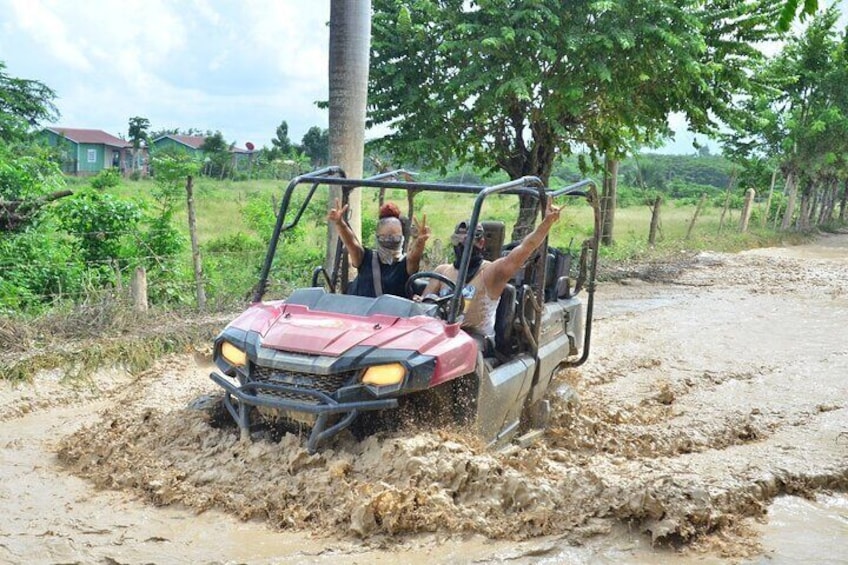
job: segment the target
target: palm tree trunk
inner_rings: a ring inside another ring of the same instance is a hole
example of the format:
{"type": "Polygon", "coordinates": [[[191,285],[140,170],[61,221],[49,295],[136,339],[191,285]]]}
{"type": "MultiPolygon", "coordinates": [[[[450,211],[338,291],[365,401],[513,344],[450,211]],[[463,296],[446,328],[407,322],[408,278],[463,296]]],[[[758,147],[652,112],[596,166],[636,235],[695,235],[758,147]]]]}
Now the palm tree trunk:
{"type": "MultiPolygon", "coordinates": [[[[371,0],[330,0],[329,78],[329,151],[331,164],[341,166],[349,178],[361,178],[363,172],[364,142],[371,31],[371,0]]],[[[361,233],[361,209],[359,189],[351,193],[349,223],[358,238],[361,233]]],[[[329,224],[328,234],[326,267],[330,270],[338,239],[335,227],[329,224]]],[[[330,194],[329,206],[333,206],[336,198],[341,196],[341,190],[335,189],[330,194]]]]}

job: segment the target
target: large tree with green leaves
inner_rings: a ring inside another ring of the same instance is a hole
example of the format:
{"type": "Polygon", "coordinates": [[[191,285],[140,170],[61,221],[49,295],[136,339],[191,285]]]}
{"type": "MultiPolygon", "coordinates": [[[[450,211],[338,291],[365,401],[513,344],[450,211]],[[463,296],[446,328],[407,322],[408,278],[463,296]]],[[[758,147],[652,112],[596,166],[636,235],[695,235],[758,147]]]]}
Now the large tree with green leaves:
{"type": "Polygon", "coordinates": [[[0,61],[0,140],[7,143],[15,139],[19,139],[27,133],[33,127],[44,121],[53,121],[58,118],[59,112],[53,102],[57,94],[50,88],[41,82],[33,80],[14,77],[7,74],[5,62],[0,61]]]}
{"type": "Polygon", "coordinates": [[[782,51],[758,70],[754,79],[766,87],[751,97],[740,101],[746,120],[740,122],[725,141],[726,151],[743,158],[767,158],[775,161],[784,177],[787,204],[781,225],[784,230],[794,225],[801,229],[808,229],[815,224],[829,221],[835,209],[839,185],[848,179],[848,98],[845,86],[848,81],[848,61],[846,57],[846,36],[838,37],[836,29],[839,14],[834,8],[818,15],[801,34],[788,40],[782,51]]]}
{"type": "MultiPolygon", "coordinates": [[[[383,146],[401,159],[430,164],[446,163],[454,159],[490,170],[500,169],[513,178],[532,174],[547,182],[557,155],[570,153],[579,147],[587,148],[597,169],[604,159],[615,162],[634,145],[651,144],[668,134],[667,117],[671,111],[686,111],[693,129],[708,130],[727,113],[727,104],[745,85],[748,61],[758,55],[747,40],[765,37],[772,26],[769,16],[776,13],[775,1],[743,3],[723,1],[582,0],[566,3],[555,0],[420,0],[374,0],[374,33],[369,101],[371,124],[391,125],[392,132],[381,141],[383,146]]],[[[520,237],[530,228],[537,209],[534,201],[525,199],[513,238],[520,237]]]]}

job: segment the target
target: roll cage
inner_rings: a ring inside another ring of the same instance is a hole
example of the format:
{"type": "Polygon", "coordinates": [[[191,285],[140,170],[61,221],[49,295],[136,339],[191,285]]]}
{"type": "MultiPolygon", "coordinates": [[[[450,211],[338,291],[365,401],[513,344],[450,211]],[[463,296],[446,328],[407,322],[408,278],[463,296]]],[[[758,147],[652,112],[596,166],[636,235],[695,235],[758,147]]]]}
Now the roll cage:
{"type": "MultiPolygon", "coordinates": [[[[401,170],[383,173],[363,179],[349,179],[339,166],[331,166],[295,177],[290,181],[285,190],[257,285],[252,298],[253,302],[260,302],[267,289],[268,281],[281,235],[297,226],[320,185],[340,187],[342,207],[348,203],[351,191],[356,188],[399,189],[413,192],[428,191],[476,195],[468,227],[469,233],[473,233],[480,220],[483,202],[490,196],[498,194],[530,195],[537,198],[537,214],[546,208],[548,201],[563,197],[585,197],[593,210],[594,229],[592,237],[584,242],[580,254],[580,268],[575,287],[575,294],[585,286],[587,294],[583,352],[580,359],[562,364],[566,366],[579,366],[588,358],[600,231],[600,213],[596,185],[592,179],[586,179],[555,190],[546,188],[538,177],[528,176],[491,186],[413,181],[411,173],[401,170]],[[304,184],[311,185],[303,201],[294,212],[294,217],[287,222],[295,189],[304,184]]],[[[533,289],[532,304],[538,313],[544,300],[548,237],[539,249],[527,263],[520,278],[533,289]]],[[[340,238],[337,238],[331,272],[320,266],[313,271],[312,285],[318,287],[318,280],[322,275],[332,293],[346,292],[349,270],[349,263],[340,238]]],[[[455,324],[461,312],[462,292],[455,292],[446,309],[447,315],[445,321],[449,324],[455,324]]],[[[466,280],[471,257],[471,246],[465,246],[460,262],[457,280],[466,280]]],[[[529,330],[538,344],[540,326],[537,322],[529,330]]]]}

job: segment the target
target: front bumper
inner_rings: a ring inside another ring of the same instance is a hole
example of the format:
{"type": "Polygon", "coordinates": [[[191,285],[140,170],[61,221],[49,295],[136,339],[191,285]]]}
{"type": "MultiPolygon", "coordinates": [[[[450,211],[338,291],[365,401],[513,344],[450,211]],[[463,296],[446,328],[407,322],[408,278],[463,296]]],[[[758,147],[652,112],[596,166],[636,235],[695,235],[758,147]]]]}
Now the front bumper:
{"type": "Polygon", "coordinates": [[[255,407],[266,407],[279,410],[308,414],[317,416],[307,442],[308,453],[314,453],[317,449],[318,444],[347,428],[361,412],[396,408],[399,401],[395,398],[373,399],[365,400],[339,399],[337,392],[332,395],[324,392],[286,384],[251,381],[240,386],[213,371],[209,377],[225,390],[224,405],[241,430],[242,437],[249,437],[250,410],[255,407]],[[313,397],[313,402],[277,397],[271,393],[313,397]],[[329,426],[330,417],[339,414],[345,415],[337,422],[329,426]]]}

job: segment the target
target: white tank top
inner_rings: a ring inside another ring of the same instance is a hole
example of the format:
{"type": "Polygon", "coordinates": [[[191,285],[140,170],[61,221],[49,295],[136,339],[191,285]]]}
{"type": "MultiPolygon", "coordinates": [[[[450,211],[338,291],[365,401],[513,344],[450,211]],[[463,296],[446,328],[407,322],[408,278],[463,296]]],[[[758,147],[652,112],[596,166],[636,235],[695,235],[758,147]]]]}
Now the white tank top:
{"type": "MultiPolygon", "coordinates": [[[[482,283],[481,274],[492,262],[484,261],[477,273],[462,290],[465,301],[465,307],[462,320],[462,328],[483,334],[494,340],[495,331],[494,327],[497,307],[499,303],[499,297],[491,298],[482,283]]],[[[455,281],[458,273],[452,265],[448,264],[436,267],[436,272],[443,274],[455,281]]],[[[447,287],[443,285],[440,290],[448,293],[447,287]]]]}

